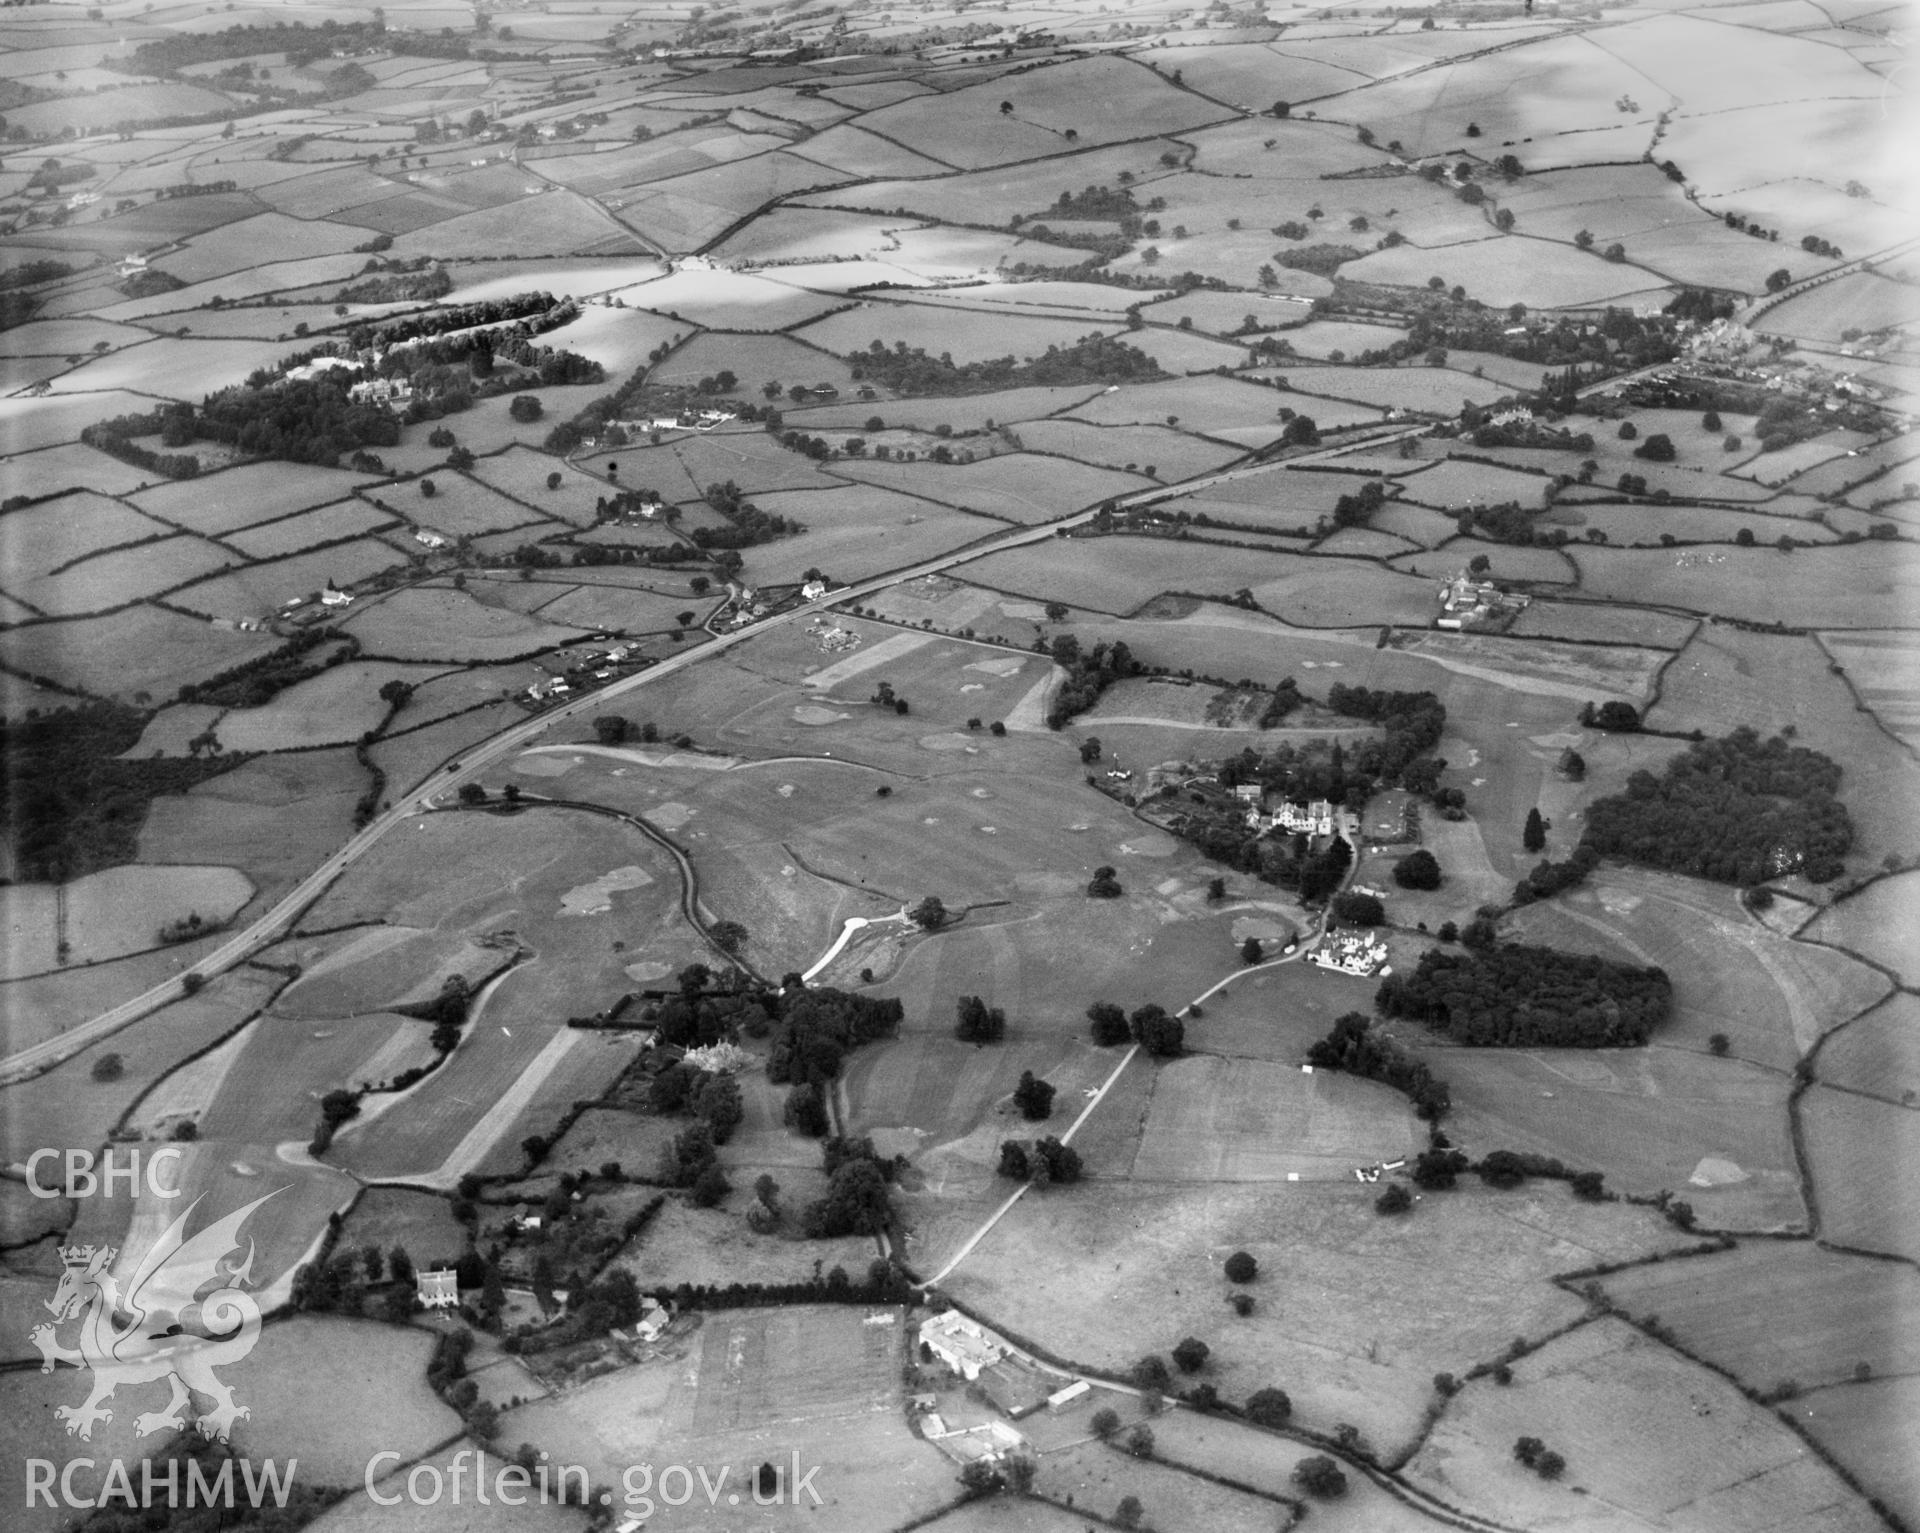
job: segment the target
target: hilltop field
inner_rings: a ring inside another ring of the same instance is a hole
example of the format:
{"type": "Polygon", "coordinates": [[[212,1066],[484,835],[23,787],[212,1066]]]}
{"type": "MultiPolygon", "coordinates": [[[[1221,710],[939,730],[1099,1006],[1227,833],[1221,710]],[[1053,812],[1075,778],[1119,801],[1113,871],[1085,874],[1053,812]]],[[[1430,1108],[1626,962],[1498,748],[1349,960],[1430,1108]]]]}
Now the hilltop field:
{"type": "MultiPolygon", "coordinates": [[[[366,1533],[788,1526],[757,1494],[814,1467],[835,1529],[1289,1528],[1900,1529],[1920,1525],[1911,1425],[1918,1037],[1920,200],[1900,7],[1749,0],[1715,7],[1002,5],[108,3],[16,8],[0,44],[0,917],[0,1312],[9,1317],[0,1492],[27,1533],[60,1533],[75,1508],[25,1494],[26,1465],[215,1456],[136,1381],[91,1439],[64,1432],[80,1371],[36,1372],[46,1320],[73,1346],[88,1245],[127,1292],[171,1222],[247,1218],[219,1272],[267,1316],[232,1364],[234,1453],[302,1464],[284,1526],[366,1533]],[[473,1454],[587,1477],[573,1504],[388,1500],[475,1471],[473,1454]],[[951,1304],[1003,1355],[975,1380],[944,1365],[916,1328],[951,1304]],[[106,1150],[170,1162],[169,1182],[87,1179],[106,1150]],[[457,1307],[422,1310],[414,1275],[433,1270],[457,1307]]],[[[183,1355],[224,1322],[158,1278],[141,1309],[183,1355]]]]}

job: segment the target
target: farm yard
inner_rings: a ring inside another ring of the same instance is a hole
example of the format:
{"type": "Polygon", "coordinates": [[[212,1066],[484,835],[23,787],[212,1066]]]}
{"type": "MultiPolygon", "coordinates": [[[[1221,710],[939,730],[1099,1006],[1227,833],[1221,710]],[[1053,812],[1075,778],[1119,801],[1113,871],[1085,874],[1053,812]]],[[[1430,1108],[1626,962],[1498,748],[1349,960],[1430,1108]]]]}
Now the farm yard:
{"type": "MultiPolygon", "coordinates": [[[[379,1446],[450,1478],[460,1447],[577,1462],[649,1527],[782,1526],[773,1509],[620,1499],[633,1464],[812,1465],[833,1529],[1319,1528],[1421,1533],[1446,1525],[1862,1529],[1920,1519],[1912,1450],[1915,824],[1913,223],[1897,12],[1772,0],[1513,15],[1036,6],[459,8],[288,3],[244,10],[21,8],[0,42],[8,162],[0,171],[0,709],[7,725],[0,992],[0,1310],[12,1319],[5,1442],[39,1458],[156,1457],[127,1389],[89,1442],[60,1431],[79,1372],[31,1373],[62,1246],[112,1245],[124,1274],[182,1206],[140,1188],[40,1199],[20,1180],[34,1149],[178,1151],[194,1224],[257,1200],[248,1277],[270,1321],[230,1380],[246,1407],[232,1445],[350,1494],[284,1513],[337,1533],[586,1530],[585,1509],[379,1505],[360,1474],[379,1446]],[[1655,812],[1669,766],[1742,727],[1836,798],[1834,876],[1717,883],[1578,853],[1589,828],[1655,812]],[[1643,1047],[1463,1046],[1393,1010],[1428,949],[1471,960],[1486,941],[1663,970],[1672,1003],[1643,1047]],[[945,1300],[1054,1365],[1188,1396],[1170,1412],[1115,1384],[1018,1418],[916,1346],[914,1327],[945,1300]],[[1479,1165],[1449,1182],[1407,1091],[1308,1053],[1356,1012],[1447,1087],[1446,1139],[1479,1165]],[[972,1495],[989,1423],[1039,1495],[972,1495]],[[401,1256],[458,1274],[458,1316],[417,1314],[401,1256]],[[1391,973],[1347,974],[1308,960],[1373,923],[1391,973]],[[1261,835],[1246,815],[1322,799],[1341,833],[1261,835]],[[1498,1150],[1600,1172],[1605,1187],[1499,1175],[1498,1150]],[[1437,626],[1458,573],[1492,585],[1457,629],[1437,626]]],[[[14,1502],[24,1529],[59,1533],[72,1509],[14,1502]]]]}

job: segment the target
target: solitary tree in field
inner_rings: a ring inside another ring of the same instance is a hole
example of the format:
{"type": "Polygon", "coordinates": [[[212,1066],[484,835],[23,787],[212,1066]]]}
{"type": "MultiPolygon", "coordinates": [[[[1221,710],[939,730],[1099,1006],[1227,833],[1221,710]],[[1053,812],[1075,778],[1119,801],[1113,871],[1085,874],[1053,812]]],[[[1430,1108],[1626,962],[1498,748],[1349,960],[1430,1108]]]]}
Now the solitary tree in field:
{"type": "Polygon", "coordinates": [[[1126,1014],[1121,1007],[1110,1002],[1095,1002],[1088,1009],[1087,1014],[1092,1024],[1093,1041],[1099,1046],[1106,1047],[1127,1041],[1130,1035],[1126,1014]]]}
{"type": "Polygon", "coordinates": [[[1590,250],[1594,243],[1594,237],[1590,231],[1583,229],[1576,233],[1574,240],[1577,247],[1583,250],[1590,250]]]}
{"type": "Polygon", "coordinates": [[[1247,1251],[1237,1251],[1228,1257],[1224,1265],[1225,1276],[1232,1282],[1243,1284],[1252,1282],[1258,1273],[1257,1260],[1247,1251]]]}
{"type": "Polygon", "coordinates": [[[121,1079],[124,1074],[124,1064],[122,1056],[117,1053],[105,1053],[95,1060],[91,1069],[92,1080],[103,1082],[111,1082],[121,1079]]]}
{"type": "Polygon", "coordinates": [[[1439,863],[1430,851],[1420,848],[1394,864],[1393,875],[1396,883],[1405,888],[1419,890],[1438,889],[1442,881],[1442,872],[1439,863]]]}
{"type": "Polygon", "coordinates": [[[1210,1349],[1204,1341],[1194,1337],[1187,1337],[1175,1346],[1172,1355],[1176,1366],[1184,1373],[1197,1373],[1204,1367],[1210,1354],[1210,1349]]]}
{"type": "Polygon", "coordinates": [[[1291,1399],[1284,1390],[1270,1386],[1257,1392],[1246,1401],[1245,1412],[1248,1419],[1261,1426],[1276,1427],[1284,1425],[1291,1415],[1291,1399]]]}
{"type": "Polygon", "coordinates": [[[1346,1494],[1348,1486],[1347,1478],[1334,1459],[1326,1455],[1314,1455],[1300,1461],[1291,1473],[1292,1483],[1308,1494],[1320,1499],[1334,1499],[1346,1494]]]}
{"type": "Polygon", "coordinates": [[[908,912],[909,918],[922,928],[929,931],[938,930],[950,920],[948,911],[938,896],[928,895],[908,912]]]}
{"type": "Polygon", "coordinates": [[[1037,1077],[1029,1070],[1024,1072],[1012,1096],[1024,1117],[1030,1121],[1042,1121],[1051,1115],[1056,1089],[1051,1083],[1037,1077]]]}
{"type": "Polygon", "coordinates": [[[1536,805],[1529,809],[1523,830],[1523,848],[1529,852],[1539,852],[1546,846],[1546,826],[1536,805]]]}

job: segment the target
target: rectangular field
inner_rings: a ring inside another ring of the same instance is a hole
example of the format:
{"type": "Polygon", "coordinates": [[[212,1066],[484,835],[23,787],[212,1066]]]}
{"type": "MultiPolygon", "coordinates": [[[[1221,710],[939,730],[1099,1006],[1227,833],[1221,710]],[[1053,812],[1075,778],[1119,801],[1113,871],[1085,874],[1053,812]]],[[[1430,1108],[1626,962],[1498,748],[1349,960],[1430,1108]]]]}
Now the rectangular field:
{"type": "Polygon", "coordinates": [[[360,534],[395,525],[398,519],[360,499],[348,499],[272,522],[255,525],[226,535],[222,541],[253,559],[271,560],[321,545],[348,540],[360,534]]]}

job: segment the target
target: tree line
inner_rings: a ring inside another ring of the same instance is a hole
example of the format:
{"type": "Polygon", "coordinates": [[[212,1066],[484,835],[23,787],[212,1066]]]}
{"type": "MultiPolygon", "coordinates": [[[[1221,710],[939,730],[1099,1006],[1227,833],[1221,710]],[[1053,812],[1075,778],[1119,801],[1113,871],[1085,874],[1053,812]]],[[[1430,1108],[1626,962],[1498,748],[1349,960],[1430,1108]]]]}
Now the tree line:
{"type": "Polygon", "coordinates": [[[1141,381],[1164,376],[1156,360],[1130,344],[1095,333],[1067,347],[1050,346],[1042,357],[1019,360],[1011,355],[957,365],[947,353],[934,358],[921,348],[909,348],[903,340],[889,350],[875,339],[866,352],[854,352],[846,358],[854,379],[875,382],[901,396],[968,394],[1020,387],[1141,381]]]}

